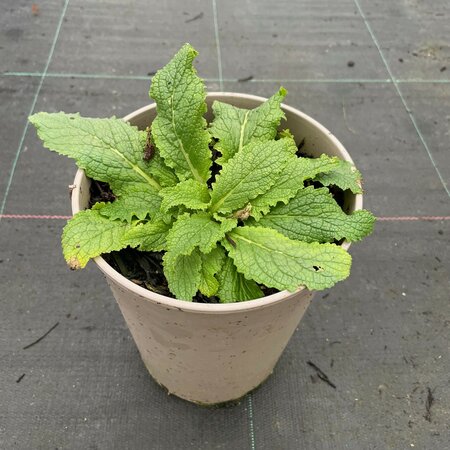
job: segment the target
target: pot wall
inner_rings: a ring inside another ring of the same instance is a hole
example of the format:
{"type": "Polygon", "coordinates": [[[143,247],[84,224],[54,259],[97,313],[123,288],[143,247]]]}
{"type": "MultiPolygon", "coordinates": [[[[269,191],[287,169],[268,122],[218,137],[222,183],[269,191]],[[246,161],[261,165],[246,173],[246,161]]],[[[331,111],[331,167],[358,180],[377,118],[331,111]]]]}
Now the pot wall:
{"type": "Polygon", "coordinates": [[[190,401],[209,405],[238,399],[259,385],[271,374],[276,363],[309,304],[312,294],[304,291],[281,302],[262,308],[244,312],[235,311],[223,314],[202,314],[148,302],[146,298],[134,293],[130,293],[109,277],[108,282],[123,314],[147,368],[156,381],[166,387],[169,392],[190,401]]]}
{"type": "MultiPolygon", "coordinates": [[[[295,293],[285,291],[260,299],[239,303],[212,305],[186,302],[162,296],[136,285],[118,273],[99,256],[95,261],[105,275],[138,347],[143,360],[151,375],[171,393],[190,401],[209,405],[238,399],[262,383],[272,372],[275,365],[311,301],[313,293],[303,289],[295,293]]],[[[314,156],[325,153],[351,161],[350,157],[343,147],[331,133],[312,119],[291,107],[283,106],[287,117],[285,127],[289,128],[299,141],[305,138],[304,151],[314,156]]],[[[75,179],[72,200],[73,213],[88,208],[90,182],[80,169],[75,179]]],[[[214,99],[225,101],[240,107],[252,108],[257,106],[265,99],[239,94],[209,93],[207,100],[209,110],[214,99]]],[[[154,104],[136,111],[123,119],[143,129],[153,120],[156,111],[154,104]]],[[[345,201],[345,210],[352,211],[362,208],[362,195],[349,195],[345,201]]],[[[349,248],[349,243],[343,243],[345,248],[349,248]]]]}

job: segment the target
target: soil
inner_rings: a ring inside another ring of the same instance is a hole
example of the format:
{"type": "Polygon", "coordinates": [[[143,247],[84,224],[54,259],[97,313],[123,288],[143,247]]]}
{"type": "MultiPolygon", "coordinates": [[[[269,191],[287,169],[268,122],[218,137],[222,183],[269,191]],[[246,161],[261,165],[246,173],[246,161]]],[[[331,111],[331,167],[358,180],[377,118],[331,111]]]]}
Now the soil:
{"type": "MultiPolygon", "coordinates": [[[[102,255],[105,260],[117,271],[131,281],[144,288],[157,293],[168,297],[175,298],[175,296],[169,291],[167,281],[164,275],[163,270],[162,259],[164,252],[144,252],[130,248],[126,248],[121,250],[102,255]]],[[[115,200],[115,197],[107,183],[92,180],[90,191],[90,209],[96,202],[111,202],[115,200]]],[[[218,152],[212,148],[214,143],[211,144],[213,164],[211,170],[212,174],[207,183],[210,188],[221,167],[214,162],[218,156],[218,152]]],[[[219,303],[219,298],[215,296],[211,297],[207,297],[199,292],[192,301],[199,303],[219,303]]],[[[344,199],[344,192],[337,188],[331,186],[330,191],[338,204],[342,207],[344,199]]],[[[279,292],[279,290],[258,284],[266,296],[279,292]]],[[[302,151],[304,144],[304,139],[298,146],[297,156],[311,158],[312,156],[302,151]]],[[[311,182],[316,187],[322,187],[321,183],[311,182]]],[[[335,242],[339,244],[342,242],[335,242]]]]}
{"type": "Polygon", "coordinates": [[[92,179],[90,190],[90,197],[89,208],[92,208],[93,205],[99,202],[111,202],[115,200],[115,197],[107,183],[101,182],[92,179]]]}

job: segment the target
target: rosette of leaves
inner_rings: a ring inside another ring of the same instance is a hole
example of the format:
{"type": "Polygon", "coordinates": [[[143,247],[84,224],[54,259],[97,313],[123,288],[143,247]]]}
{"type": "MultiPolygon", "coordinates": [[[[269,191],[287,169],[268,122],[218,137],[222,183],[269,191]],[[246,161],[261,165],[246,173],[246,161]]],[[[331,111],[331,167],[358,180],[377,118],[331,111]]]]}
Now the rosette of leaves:
{"type": "Polygon", "coordinates": [[[303,286],[311,290],[327,289],[350,274],[351,256],[335,242],[344,239],[351,241],[359,240],[371,232],[375,217],[365,209],[346,215],[326,187],[331,185],[361,193],[359,172],[347,162],[324,155],[316,159],[297,157],[295,140],[288,131],[277,132],[284,114],[280,106],[287,92],[283,88],[256,109],[245,110],[217,101],[213,104],[214,121],[208,125],[204,117],[206,110],[204,85],[192,65],[197,51],[186,43],[165,67],[157,72],[152,81],[150,95],[156,101],[157,115],[151,126],[151,136],[118,118],[101,119],[81,117],[77,114],[53,113],[37,113],[30,118],[46,148],[74,159],[91,179],[108,183],[116,199],[112,202],[97,203],[90,209],[78,213],[64,226],[62,245],[65,258],[72,269],[83,268],[92,257],[130,247],[146,252],[164,251],[163,266],[170,291],[179,299],[191,301],[198,291],[208,297],[217,296],[221,302],[245,301],[263,296],[261,285],[291,292],[303,286]],[[149,138],[153,149],[149,158],[148,152],[149,138]],[[213,154],[219,156],[213,164],[213,154]]]}

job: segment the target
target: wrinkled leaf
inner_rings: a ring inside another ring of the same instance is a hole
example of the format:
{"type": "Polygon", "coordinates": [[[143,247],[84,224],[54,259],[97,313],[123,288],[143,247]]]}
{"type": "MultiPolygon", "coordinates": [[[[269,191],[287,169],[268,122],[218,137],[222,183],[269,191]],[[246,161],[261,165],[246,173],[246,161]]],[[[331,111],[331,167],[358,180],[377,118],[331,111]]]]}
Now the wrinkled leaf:
{"type": "Polygon", "coordinates": [[[304,180],[312,179],[319,173],[326,173],[336,168],[339,164],[340,159],[323,154],[318,158],[299,158],[293,155],[289,156],[283,169],[280,175],[270,189],[255,199],[251,201],[252,208],[251,215],[257,220],[264,214],[270,210],[270,207],[275,205],[279,202],[287,203],[304,185],[304,180]]]}
{"type": "Polygon", "coordinates": [[[236,269],[231,258],[226,258],[225,263],[221,271],[218,275],[218,277],[220,284],[217,294],[219,297],[221,303],[226,303],[237,302],[255,299],[263,297],[264,295],[262,291],[255,281],[246,279],[243,274],[239,273],[236,269]]]}
{"type": "Polygon", "coordinates": [[[191,301],[196,294],[197,293],[201,278],[201,268],[202,260],[198,251],[197,250],[188,255],[176,255],[169,251],[165,253],[163,258],[164,274],[168,282],[169,289],[177,298],[182,300],[191,301]]]}
{"type": "Polygon", "coordinates": [[[161,206],[164,211],[168,211],[170,208],[183,205],[187,208],[195,210],[205,210],[208,206],[210,199],[209,191],[205,183],[202,184],[192,178],[179,183],[176,186],[164,188],[158,193],[162,196],[162,202],[161,206]]]}
{"type": "Polygon", "coordinates": [[[221,222],[217,222],[207,213],[200,212],[192,215],[186,214],[180,215],[167,236],[167,242],[168,248],[173,254],[180,255],[186,255],[191,254],[193,250],[197,247],[205,254],[210,252],[215,246],[217,242],[223,238],[226,232],[234,228],[237,224],[236,219],[228,219],[221,222]]]}
{"type": "Polygon", "coordinates": [[[166,242],[167,236],[172,225],[167,223],[162,220],[155,220],[157,221],[148,222],[144,224],[138,224],[129,228],[122,238],[122,242],[126,245],[137,248],[141,251],[160,251],[165,250],[167,246],[166,242]]]}
{"type": "Polygon", "coordinates": [[[212,107],[214,114],[214,119],[211,124],[210,131],[211,135],[219,141],[213,147],[223,155],[217,161],[220,165],[226,162],[250,142],[254,143],[269,141],[275,138],[281,119],[285,117],[284,113],[279,106],[288,92],[284,88],[280,88],[280,90],[265,102],[256,108],[251,110],[238,108],[232,105],[218,101],[214,102],[212,107]]]}
{"type": "Polygon", "coordinates": [[[339,160],[339,164],[332,170],[325,173],[321,173],[314,178],[314,181],[317,181],[326,186],[334,185],[344,190],[350,189],[354,194],[362,193],[361,182],[361,173],[356,169],[354,165],[347,161],[339,160]]]}
{"type": "Polygon", "coordinates": [[[216,295],[219,285],[216,275],[221,269],[225,259],[225,253],[222,247],[218,246],[213,249],[210,253],[206,254],[201,253],[200,255],[202,260],[201,275],[199,286],[199,291],[203,294],[209,297],[216,295]]]}
{"type": "Polygon", "coordinates": [[[104,253],[108,253],[122,249],[126,246],[122,242],[122,238],[131,225],[124,222],[110,220],[100,214],[99,209],[102,205],[97,203],[97,209],[92,209],[78,212],[73,218],[69,220],[64,228],[62,236],[62,244],[64,257],[71,269],[79,269],[85,267],[89,260],[104,253]]]}
{"type": "Polygon", "coordinates": [[[227,213],[245,206],[247,202],[269,190],[276,181],[285,165],[287,156],[290,155],[290,139],[279,139],[281,140],[248,144],[224,165],[221,172],[216,178],[211,195],[211,212],[227,213]]]}
{"type": "Polygon", "coordinates": [[[350,275],[351,257],[343,248],[333,244],[308,243],[289,239],[277,231],[269,228],[246,226],[234,229],[229,235],[235,244],[233,245],[227,240],[222,241],[239,272],[243,273],[248,279],[252,279],[259,283],[282,290],[294,291],[301,286],[305,286],[311,290],[318,290],[328,288],[350,275]]]}
{"type": "Polygon", "coordinates": [[[345,214],[326,188],[314,189],[312,185],[304,189],[299,190],[295,197],[291,199],[287,205],[279,204],[254,224],[275,229],[291,239],[308,242],[330,242],[344,238],[349,241],[358,241],[372,232],[375,218],[369,211],[359,210],[349,215],[345,214]]]}
{"type": "Polygon", "coordinates": [[[157,72],[153,78],[150,90],[150,95],[157,103],[157,116],[152,124],[151,131],[153,139],[167,165],[173,168],[181,181],[192,178],[201,183],[206,181],[210,174],[209,170],[211,163],[209,145],[210,137],[206,127],[206,121],[203,116],[206,111],[206,95],[203,82],[196,74],[193,62],[198,53],[191,45],[185,44],[165,67],[157,72]]]}
{"type": "Polygon", "coordinates": [[[148,214],[152,216],[159,210],[158,192],[162,184],[167,185],[174,182],[174,176],[170,169],[165,166],[161,159],[157,156],[151,162],[145,162],[142,157],[146,138],[146,134],[120,119],[100,119],[84,118],[76,114],[53,113],[37,113],[29,118],[30,122],[34,124],[40,137],[43,141],[45,146],[51,150],[70,157],[74,159],[79,167],[85,170],[87,176],[99,181],[107,182],[118,199],[103,210],[102,215],[109,216],[112,220],[119,219],[129,221],[134,215],[143,219],[148,214]]]}
{"type": "Polygon", "coordinates": [[[149,214],[152,218],[160,214],[161,198],[156,190],[155,190],[150,186],[143,184],[131,184],[127,189],[125,195],[121,194],[114,202],[106,204],[100,211],[101,215],[108,217],[112,220],[120,219],[124,221],[131,222],[133,218],[145,219],[149,214]]]}

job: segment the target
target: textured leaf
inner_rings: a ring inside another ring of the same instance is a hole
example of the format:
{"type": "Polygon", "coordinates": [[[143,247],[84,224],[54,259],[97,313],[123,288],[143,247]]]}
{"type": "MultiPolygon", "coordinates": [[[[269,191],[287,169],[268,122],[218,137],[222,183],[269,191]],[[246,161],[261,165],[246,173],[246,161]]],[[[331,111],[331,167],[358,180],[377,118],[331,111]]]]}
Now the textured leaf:
{"type": "MultiPolygon", "coordinates": [[[[293,141],[295,137],[289,129],[283,129],[277,132],[277,137],[278,139],[285,138],[291,138],[293,141]]],[[[298,149],[296,145],[296,147],[296,152],[298,149]]]]}
{"type": "Polygon", "coordinates": [[[243,273],[248,279],[252,279],[259,283],[282,290],[294,291],[301,286],[305,286],[311,290],[318,290],[328,288],[349,275],[351,263],[351,257],[343,248],[333,244],[308,243],[291,240],[275,230],[261,227],[244,226],[235,229],[228,234],[234,242],[234,246],[227,240],[222,241],[239,272],[243,273]]]}
{"type": "Polygon", "coordinates": [[[199,291],[203,294],[209,297],[216,295],[219,285],[216,275],[220,270],[225,260],[225,253],[222,247],[218,246],[213,249],[210,253],[206,254],[201,253],[200,255],[202,260],[201,275],[199,286],[199,291]]]}
{"type": "Polygon", "coordinates": [[[45,146],[51,150],[73,158],[79,167],[85,170],[87,176],[99,181],[107,182],[118,199],[103,210],[102,214],[111,218],[130,221],[133,215],[143,219],[148,213],[152,216],[159,210],[160,200],[157,194],[162,185],[170,185],[177,181],[171,169],[165,166],[161,158],[157,155],[149,162],[144,161],[142,157],[147,133],[141,131],[119,119],[101,119],[83,118],[76,114],[54,113],[56,114],[39,113],[30,117],[30,121],[35,125],[39,136],[43,141],[45,146]]]}
{"type": "Polygon", "coordinates": [[[354,165],[347,161],[340,160],[338,166],[331,171],[317,175],[314,180],[319,182],[325,186],[335,185],[343,190],[350,189],[355,194],[362,193],[361,184],[361,173],[356,169],[354,165]]]}
{"type": "Polygon", "coordinates": [[[229,219],[225,220],[220,223],[214,220],[208,213],[201,212],[192,215],[186,214],[179,216],[177,221],[174,224],[167,237],[168,249],[174,254],[190,255],[197,246],[204,254],[208,253],[213,249],[217,242],[223,238],[225,233],[237,226],[237,220],[233,219],[229,219]]]}
{"type": "Polygon", "coordinates": [[[369,211],[359,210],[350,215],[345,214],[326,188],[314,189],[313,185],[299,190],[295,197],[286,205],[280,204],[275,207],[255,224],[260,226],[273,228],[291,239],[299,240],[307,242],[330,242],[344,238],[349,241],[358,241],[372,232],[375,218],[369,211]]]}
{"type": "Polygon", "coordinates": [[[172,252],[169,251],[165,253],[163,258],[164,274],[168,282],[169,290],[175,295],[177,299],[191,301],[198,289],[201,278],[201,273],[200,273],[202,261],[199,253],[197,250],[188,255],[176,255],[172,252]]]}
{"type": "Polygon", "coordinates": [[[163,198],[161,206],[164,211],[168,211],[172,207],[183,205],[187,208],[197,210],[205,210],[208,206],[210,199],[209,191],[205,183],[200,183],[192,178],[179,183],[175,186],[171,187],[163,188],[159,193],[163,198]]]}
{"type": "Polygon", "coordinates": [[[275,206],[279,202],[287,203],[303,186],[305,180],[312,179],[319,173],[325,173],[339,166],[340,162],[339,158],[331,157],[323,154],[318,158],[299,158],[294,155],[289,156],[287,162],[280,175],[270,189],[250,202],[252,206],[251,214],[257,221],[264,214],[268,212],[271,206],[275,206]]]}
{"type": "Polygon", "coordinates": [[[283,130],[279,139],[277,140],[282,140],[286,143],[287,147],[287,151],[292,154],[289,158],[290,158],[294,155],[295,155],[298,150],[297,144],[296,143],[293,137],[290,133],[289,130],[283,130]]]}
{"type": "Polygon", "coordinates": [[[123,243],[132,247],[136,247],[142,251],[159,251],[166,250],[167,245],[166,244],[167,235],[172,225],[168,224],[161,220],[155,220],[157,221],[148,222],[144,224],[139,224],[129,229],[122,238],[123,243]]]}
{"type": "Polygon", "coordinates": [[[106,204],[100,211],[101,215],[108,217],[112,220],[118,219],[129,222],[135,217],[139,219],[145,219],[149,215],[153,218],[159,215],[161,203],[161,198],[156,190],[150,186],[143,184],[130,184],[118,198],[114,202],[106,204]]]}
{"type": "Polygon", "coordinates": [[[152,124],[151,131],[155,143],[167,165],[173,168],[181,181],[189,178],[193,178],[200,182],[204,182],[210,177],[211,153],[208,146],[210,139],[209,133],[206,129],[206,121],[203,116],[207,109],[205,101],[206,96],[202,80],[198,77],[192,64],[194,59],[197,55],[197,51],[186,43],[168,64],[153,77],[150,92],[150,96],[157,102],[157,116],[152,124]]]}
{"type": "MultiPolygon", "coordinates": [[[[144,161],[146,167],[158,181],[160,185],[164,187],[176,185],[179,181],[176,175],[172,169],[166,165],[163,159],[160,155],[158,149],[155,149],[155,152],[152,158],[148,161],[144,161]]],[[[140,133],[145,133],[144,131],[140,133]]]]}
{"type": "Polygon", "coordinates": [[[154,76],[150,92],[157,104],[157,117],[146,131],[141,131],[119,119],[85,119],[76,114],[36,114],[30,117],[46,147],[74,159],[90,178],[108,183],[116,198],[112,203],[96,203],[92,209],[78,213],[65,227],[62,238],[64,256],[72,269],[84,267],[90,258],[129,246],[144,251],[165,251],[163,258],[164,271],[170,290],[177,298],[191,301],[199,289],[206,296],[219,296],[221,303],[254,299],[265,295],[258,284],[292,291],[302,286],[312,289],[327,288],[348,276],[352,258],[343,248],[327,242],[340,239],[357,240],[369,234],[375,218],[365,210],[346,215],[334,201],[326,188],[303,187],[305,180],[317,181],[326,186],[336,186],[356,193],[361,192],[361,175],[350,163],[323,155],[318,159],[296,158],[297,148],[290,130],[277,131],[284,114],[280,105],[287,93],[283,88],[263,104],[252,110],[241,109],[225,103],[214,102],[215,119],[208,130],[204,116],[206,109],[204,84],[192,67],[197,51],[186,43],[167,65],[154,76]],[[212,136],[220,156],[216,162],[223,167],[209,189],[212,160],[209,145],[212,136]]]}
{"type": "Polygon", "coordinates": [[[280,104],[283,100],[287,92],[283,87],[278,92],[257,108],[251,110],[238,108],[229,104],[217,101],[214,102],[212,107],[215,117],[210,128],[210,134],[219,141],[213,147],[223,155],[216,162],[221,165],[232,157],[250,142],[263,142],[271,140],[275,138],[281,119],[285,117],[284,112],[280,109],[280,104]]]}
{"type": "Polygon", "coordinates": [[[122,237],[131,226],[121,221],[111,221],[100,214],[99,210],[102,205],[97,203],[97,209],[92,209],[78,212],[72,219],[70,219],[64,228],[62,236],[62,244],[64,257],[71,269],[79,269],[84,267],[90,259],[98,256],[104,253],[108,253],[122,249],[126,246],[122,242],[122,237]]]}
{"type": "Polygon", "coordinates": [[[45,146],[51,150],[70,157],[74,159],[79,167],[85,170],[88,177],[108,183],[115,194],[119,194],[125,191],[128,184],[145,184],[157,190],[161,187],[156,179],[151,173],[151,164],[145,162],[142,158],[145,141],[145,134],[122,120],[114,118],[106,119],[83,118],[76,114],[55,113],[51,114],[41,112],[33,115],[28,119],[36,127],[38,135],[43,141],[45,146]]]}
{"type": "Polygon", "coordinates": [[[221,271],[218,275],[218,277],[220,284],[217,294],[219,297],[221,303],[227,303],[243,301],[255,299],[263,297],[265,295],[255,281],[246,279],[243,274],[239,273],[236,269],[231,258],[226,258],[225,262],[221,271]]]}
{"type": "Polygon", "coordinates": [[[258,143],[251,143],[246,146],[225,164],[213,185],[211,197],[211,212],[227,213],[245,206],[247,202],[268,190],[275,183],[286,163],[286,159],[290,156],[290,139],[279,139],[281,140],[258,143]]]}

